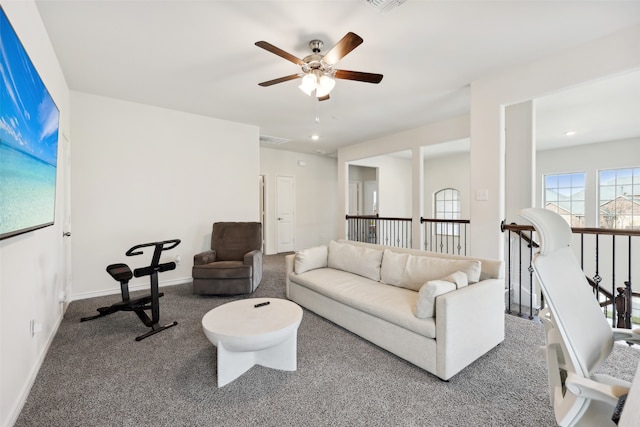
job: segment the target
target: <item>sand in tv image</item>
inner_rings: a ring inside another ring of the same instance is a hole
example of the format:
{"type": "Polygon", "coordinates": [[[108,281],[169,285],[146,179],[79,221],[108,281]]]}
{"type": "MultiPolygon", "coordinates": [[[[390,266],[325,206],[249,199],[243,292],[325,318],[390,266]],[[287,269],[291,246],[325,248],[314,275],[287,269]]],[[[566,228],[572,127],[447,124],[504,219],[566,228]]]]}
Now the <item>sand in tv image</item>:
{"type": "Polygon", "coordinates": [[[9,237],[53,224],[55,215],[55,199],[58,135],[59,112],[2,9],[0,10],[0,240],[9,237]]]}

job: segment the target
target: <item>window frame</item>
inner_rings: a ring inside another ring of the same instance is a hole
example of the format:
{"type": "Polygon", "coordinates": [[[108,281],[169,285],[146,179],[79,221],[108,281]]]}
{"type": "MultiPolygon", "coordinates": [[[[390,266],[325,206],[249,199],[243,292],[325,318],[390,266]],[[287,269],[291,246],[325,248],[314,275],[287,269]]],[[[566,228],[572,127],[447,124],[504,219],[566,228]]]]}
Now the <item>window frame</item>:
{"type": "Polygon", "coordinates": [[[575,171],[573,172],[568,172],[550,173],[542,174],[542,206],[546,209],[552,210],[562,216],[571,227],[585,227],[587,207],[586,193],[588,186],[588,174],[584,171],[575,171]],[[548,186],[550,180],[556,179],[556,186],[548,186]],[[557,197],[552,200],[548,197],[550,192],[555,193],[557,197]],[[573,197],[582,192],[581,198],[573,197]],[[557,208],[555,209],[549,209],[552,204],[557,208]],[[575,209],[581,205],[582,209],[575,209]]]}
{"type": "MultiPolygon", "coordinates": [[[[439,220],[443,219],[447,220],[456,219],[461,219],[461,205],[460,190],[452,187],[446,187],[434,192],[433,197],[433,207],[434,219],[439,220]],[[446,197],[446,192],[450,192],[454,197],[438,199],[439,194],[444,194],[446,197]],[[457,210],[452,208],[448,210],[446,208],[446,203],[450,203],[452,207],[457,203],[457,210]],[[445,209],[441,210],[438,209],[439,205],[438,202],[443,202],[445,205],[445,209]],[[439,216],[440,213],[444,213],[444,217],[439,216]]],[[[460,236],[460,224],[450,223],[439,223],[439,221],[434,229],[434,235],[449,236],[460,236]]]]}

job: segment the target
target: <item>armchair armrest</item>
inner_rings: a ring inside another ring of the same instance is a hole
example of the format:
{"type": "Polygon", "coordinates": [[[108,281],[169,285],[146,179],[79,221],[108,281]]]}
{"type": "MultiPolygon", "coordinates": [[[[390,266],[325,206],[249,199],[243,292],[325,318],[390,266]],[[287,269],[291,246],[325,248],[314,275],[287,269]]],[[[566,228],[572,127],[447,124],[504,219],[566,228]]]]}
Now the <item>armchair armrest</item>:
{"type": "Polygon", "coordinates": [[[253,250],[245,254],[243,259],[243,263],[252,267],[252,291],[255,291],[259,285],[261,281],[263,273],[263,253],[259,250],[253,250]]]}
{"type": "Polygon", "coordinates": [[[262,252],[259,250],[254,250],[249,252],[248,252],[244,255],[243,262],[246,265],[253,265],[258,261],[261,265],[262,261],[262,252]]]}
{"type": "Polygon", "coordinates": [[[601,401],[606,403],[613,407],[617,404],[618,400],[621,396],[629,391],[631,384],[628,382],[620,380],[604,375],[593,375],[591,379],[579,376],[572,372],[568,372],[565,384],[568,390],[573,394],[579,397],[601,401]]]}
{"type": "Polygon", "coordinates": [[[216,261],[216,251],[212,250],[210,250],[194,255],[194,265],[202,265],[211,263],[216,261]]]}

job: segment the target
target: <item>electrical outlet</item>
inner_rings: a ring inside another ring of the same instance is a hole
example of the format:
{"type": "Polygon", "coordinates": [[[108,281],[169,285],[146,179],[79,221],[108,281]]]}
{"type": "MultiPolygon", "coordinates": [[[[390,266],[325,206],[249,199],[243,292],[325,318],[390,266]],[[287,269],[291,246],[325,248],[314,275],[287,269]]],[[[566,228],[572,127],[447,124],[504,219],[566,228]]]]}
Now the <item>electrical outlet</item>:
{"type": "Polygon", "coordinates": [[[30,322],[30,336],[33,337],[37,334],[41,332],[42,332],[42,324],[33,318],[30,322]]]}

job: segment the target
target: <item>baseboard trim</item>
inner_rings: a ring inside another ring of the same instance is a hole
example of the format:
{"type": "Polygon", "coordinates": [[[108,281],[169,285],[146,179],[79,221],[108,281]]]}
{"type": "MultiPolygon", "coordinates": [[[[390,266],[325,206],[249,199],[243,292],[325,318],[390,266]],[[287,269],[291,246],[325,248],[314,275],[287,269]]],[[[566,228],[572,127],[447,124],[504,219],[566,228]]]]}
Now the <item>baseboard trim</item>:
{"type": "MultiPolygon", "coordinates": [[[[82,300],[97,297],[111,295],[120,294],[120,287],[96,291],[94,291],[71,295],[70,301],[82,300]]],[[[162,281],[159,281],[159,287],[161,288],[169,286],[173,286],[182,284],[191,283],[193,279],[190,276],[185,278],[181,278],[162,281]]],[[[132,292],[145,290],[149,289],[150,285],[149,283],[142,283],[138,284],[130,284],[128,289],[132,292]]]]}

